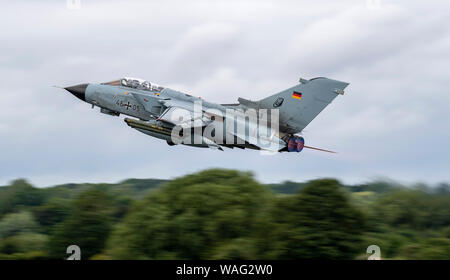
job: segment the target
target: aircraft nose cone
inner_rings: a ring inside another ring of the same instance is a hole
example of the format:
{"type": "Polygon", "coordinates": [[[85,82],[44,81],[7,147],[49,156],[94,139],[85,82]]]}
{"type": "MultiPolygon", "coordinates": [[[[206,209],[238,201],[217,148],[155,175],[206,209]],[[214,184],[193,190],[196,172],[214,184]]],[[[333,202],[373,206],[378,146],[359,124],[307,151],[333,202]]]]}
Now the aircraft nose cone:
{"type": "Polygon", "coordinates": [[[63,88],[68,91],[78,98],[83,101],[87,101],[85,99],[85,92],[88,85],[87,83],[85,84],[81,84],[73,86],[63,88]]]}

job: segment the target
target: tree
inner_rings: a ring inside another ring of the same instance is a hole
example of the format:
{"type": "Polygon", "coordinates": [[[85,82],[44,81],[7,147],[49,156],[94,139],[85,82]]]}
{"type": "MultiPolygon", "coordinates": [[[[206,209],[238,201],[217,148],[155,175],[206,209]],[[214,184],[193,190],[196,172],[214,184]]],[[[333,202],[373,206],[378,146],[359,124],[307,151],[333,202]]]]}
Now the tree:
{"type": "Polygon", "coordinates": [[[0,221],[0,239],[6,238],[17,234],[36,231],[38,229],[38,225],[31,214],[26,211],[18,213],[13,213],[5,215],[0,221]]]}
{"type": "Polygon", "coordinates": [[[136,204],[128,215],[113,234],[108,247],[110,252],[114,258],[126,258],[201,259],[228,258],[258,258],[253,242],[248,241],[261,232],[271,194],[266,188],[255,181],[250,173],[227,170],[213,169],[176,179],[162,187],[160,191],[151,194],[143,201],[136,204]],[[244,244],[245,252],[238,247],[244,244]]]}
{"type": "Polygon", "coordinates": [[[402,248],[399,254],[401,259],[420,260],[450,260],[450,238],[439,237],[441,238],[429,238],[422,240],[417,243],[412,243],[402,248]]]}
{"type": "Polygon", "coordinates": [[[66,220],[59,225],[51,236],[49,246],[51,257],[60,259],[66,257],[66,248],[70,245],[76,245],[80,247],[81,251],[81,258],[87,259],[96,254],[100,253],[104,248],[106,239],[111,229],[111,209],[110,200],[104,191],[93,189],[83,193],[73,202],[70,213],[66,220]]]}
{"type": "Polygon", "coordinates": [[[16,212],[22,210],[23,207],[40,205],[43,202],[44,198],[41,191],[29,184],[25,179],[19,179],[12,182],[11,186],[5,188],[8,188],[3,191],[0,197],[0,217],[2,214],[16,212]]]}
{"type": "Polygon", "coordinates": [[[9,237],[4,239],[0,241],[0,253],[5,254],[12,254],[32,252],[42,252],[41,255],[45,255],[46,248],[47,242],[47,236],[42,234],[36,233],[26,232],[9,237]]]}
{"type": "Polygon", "coordinates": [[[44,204],[36,207],[33,209],[33,213],[40,225],[41,225],[44,232],[49,232],[53,226],[63,221],[67,215],[69,211],[68,203],[71,201],[67,200],[55,198],[52,198],[44,204]]]}
{"type": "Polygon", "coordinates": [[[46,236],[38,233],[39,227],[38,223],[34,219],[32,214],[27,211],[21,211],[23,212],[6,214],[0,221],[0,259],[29,259],[45,257],[45,252],[47,241],[46,236]]]}
{"type": "Polygon", "coordinates": [[[328,259],[351,259],[365,250],[360,244],[365,225],[364,215],[350,203],[339,182],[331,179],[309,181],[300,193],[291,197],[281,198],[275,206],[273,213],[278,233],[273,239],[272,248],[276,252],[274,256],[284,259],[309,259],[313,258],[328,259]]]}
{"type": "Polygon", "coordinates": [[[375,202],[372,209],[374,220],[379,224],[384,224],[393,227],[407,227],[412,229],[421,230],[443,227],[450,225],[450,194],[431,193],[415,189],[404,189],[385,194],[375,202]]]}

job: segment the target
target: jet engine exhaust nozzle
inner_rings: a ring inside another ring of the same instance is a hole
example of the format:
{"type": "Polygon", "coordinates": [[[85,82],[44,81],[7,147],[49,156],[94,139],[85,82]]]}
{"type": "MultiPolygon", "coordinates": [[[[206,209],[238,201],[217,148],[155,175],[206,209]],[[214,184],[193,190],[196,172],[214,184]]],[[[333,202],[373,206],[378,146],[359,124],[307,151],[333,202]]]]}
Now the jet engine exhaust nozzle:
{"type": "Polygon", "coordinates": [[[304,142],[304,138],[300,136],[293,136],[289,138],[288,145],[288,152],[300,152],[303,150],[305,141],[304,142]]]}

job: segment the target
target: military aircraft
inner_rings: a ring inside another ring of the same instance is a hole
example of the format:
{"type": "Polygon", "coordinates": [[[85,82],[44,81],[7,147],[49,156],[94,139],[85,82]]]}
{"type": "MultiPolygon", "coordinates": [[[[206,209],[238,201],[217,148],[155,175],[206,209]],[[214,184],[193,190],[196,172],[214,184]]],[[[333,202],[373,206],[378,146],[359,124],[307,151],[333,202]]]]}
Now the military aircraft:
{"type": "Polygon", "coordinates": [[[195,97],[142,79],[125,77],[110,82],[102,83],[85,83],[63,88],[83,101],[100,108],[100,112],[113,116],[126,115],[132,117],[123,119],[127,125],[143,133],[167,141],[168,145],[182,144],[197,147],[206,147],[223,150],[221,147],[262,150],[272,152],[299,152],[306,148],[333,153],[332,151],[306,146],[303,137],[298,134],[329,104],[339,95],[343,95],[348,83],[322,77],[307,79],[299,78],[299,84],[258,101],[253,101],[238,97],[238,103],[228,104],[220,104],[208,102],[199,97],[195,97]]]}

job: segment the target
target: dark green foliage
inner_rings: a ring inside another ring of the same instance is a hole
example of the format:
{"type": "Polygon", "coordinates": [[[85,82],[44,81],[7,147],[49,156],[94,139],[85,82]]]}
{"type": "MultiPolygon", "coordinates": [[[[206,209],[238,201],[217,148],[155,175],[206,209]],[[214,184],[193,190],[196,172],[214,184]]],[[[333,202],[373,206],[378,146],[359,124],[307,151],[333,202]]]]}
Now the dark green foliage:
{"type": "Polygon", "coordinates": [[[448,226],[450,225],[450,194],[432,194],[419,190],[413,190],[403,189],[396,191],[384,194],[373,206],[372,209],[374,220],[381,224],[382,223],[394,227],[407,227],[419,230],[431,229],[448,226]]]}
{"type": "Polygon", "coordinates": [[[351,204],[338,181],[330,179],[309,181],[300,193],[291,197],[279,199],[274,210],[275,227],[279,228],[279,235],[276,239],[280,259],[309,259],[313,258],[332,259],[351,259],[364,249],[360,245],[361,237],[365,227],[365,219],[362,213],[351,204]]]}
{"type": "Polygon", "coordinates": [[[257,257],[250,251],[237,253],[229,247],[234,241],[253,237],[260,224],[271,194],[261,185],[255,181],[250,174],[228,170],[209,170],[200,173],[186,176],[170,182],[157,193],[152,194],[137,206],[117,229],[109,243],[112,255],[118,258],[170,258],[193,259],[234,258],[245,253],[250,258],[257,257]],[[223,246],[223,251],[216,249],[223,246]]]}
{"type": "Polygon", "coordinates": [[[12,182],[11,186],[5,187],[0,194],[0,217],[6,213],[10,213],[18,211],[25,207],[30,206],[38,205],[42,203],[44,199],[42,192],[38,189],[33,187],[27,181],[20,179],[12,182]]]}
{"type": "Polygon", "coordinates": [[[132,192],[137,193],[143,193],[149,190],[150,189],[152,189],[160,187],[163,183],[167,182],[167,180],[153,179],[130,179],[122,181],[118,184],[121,188],[126,187],[128,187],[132,192]]]}
{"type": "Polygon", "coordinates": [[[42,254],[46,250],[47,240],[47,236],[42,234],[27,232],[29,233],[25,233],[17,234],[13,236],[3,239],[0,243],[0,250],[1,254],[10,254],[32,252],[42,252],[42,254]]]}
{"type": "Polygon", "coordinates": [[[34,219],[31,213],[27,211],[21,211],[23,212],[6,214],[0,221],[0,259],[33,259],[47,256],[45,252],[47,243],[47,236],[36,232],[39,230],[38,224],[34,219]]]}
{"type": "Polygon", "coordinates": [[[7,238],[18,234],[30,232],[34,232],[38,230],[38,225],[31,214],[27,211],[23,211],[19,213],[14,213],[6,214],[0,221],[0,239],[7,238]]]}
{"type": "Polygon", "coordinates": [[[424,259],[439,260],[450,260],[450,238],[438,237],[436,238],[428,238],[421,240],[416,243],[407,244],[403,247],[401,249],[399,253],[399,258],[405,259],[418,260],[424,259]]]}
{"type": "Polygon", "coordinates": [[[415,259],[450,259],[448,252],[448,245],[450,241],[450,236],[446,234],[450,226],[450,194],[442,190],[431,190],[428,188],[421,187],[413,189],[399,189],[382,194],[368,209],[371,217],[369,229],[365,236],[366,244],[376,244],[383,248],[382,255],[386,258],[415,259]]]}
{"type": "Polygon", "coordinates": [[[360,185],[349,186],[345,186],[349,191],[354,192],[373,192],[379,194],[385,193],[396,190],[402,188],[402,187],[394,182],[378,181],[360,185]]]}
{"type": "Polygon", "coordinates": [[[66,247],[73,244],[81,247],[83,259],[111,259],[115,258],[150,259],[294,259],[315,258],[338,259],[367,259],[366,248],[370,245],[380,245],[382,258],[395,259],[450,259],[450,188],[448,183],[443,183],[434,188],[423,184],[418,184],[408,188],[390,181],[377,181],[353,186],[343,185],[332,179],[321,179],[303,183],[285,182],[279,184],[263,185],[255,181],[251,173],[231,170],[212,169],[168,181],[153,179],[130,179],[114,184],[68,184],[45,188],[35,188],[24,180],[15,180],[10,186],[0,187],[0,259],[28,259],[67,258],[66,247]]]}
{"type": "Polygon", "coordinates": [[[49,233],[54,225],[62,222],[66,217],[70,210],[69,206],[70,200],[67,200],[55,198],[49,200],[44,204],[33,208],[33,213],[37,221],[41,226],[43,232],[49,233]]]}
{"type": "Polygon", "coordinates": [[[300,191],[305,185],[304,183],[298,183],[289,181],[285,181],[285,182],[278,184],[270,184],[269,186],[274,192],[282,194],[294,194],[300,191]]]}
{"type": "Polygon", "coordinates": [[[105,245],[106,239],[111,229],[111,220],[112,212],[110,200],[106,193],[99,190],[90,190],[81,194],[72,204],[70,214],[58,227],[50,238],[49,249],[50,257],[60,259],[66,257],[66,248],[70,245],[76,245],[80,247],[82,251],[82,258],[87,259],[101,252],[105,245]]]}

